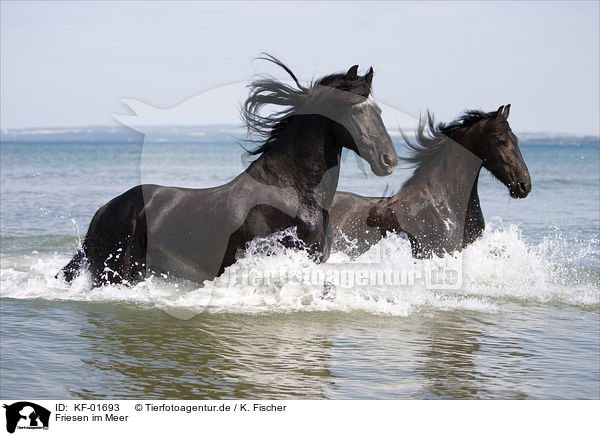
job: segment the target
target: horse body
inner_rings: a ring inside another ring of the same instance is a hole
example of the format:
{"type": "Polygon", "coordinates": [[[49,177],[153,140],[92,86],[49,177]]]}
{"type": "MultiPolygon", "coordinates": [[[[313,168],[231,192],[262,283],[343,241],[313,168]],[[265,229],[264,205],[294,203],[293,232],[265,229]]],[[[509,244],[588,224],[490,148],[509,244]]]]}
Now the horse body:
{"type": "MultiPolygon", "coordinates": [[[[332,225],[335,231],[357,242],[353,254],[361,254],[388,232],[394,232],[406,235],[410,241],[414,258],[434,254],[452,253],[469,245],[483,233],[485,223],[479,200],[477,185],[480,171],[483,165],[492,171],[494,175],[505,183],[514,197],[526,197],[531,188],[529,174],[517,146],[517,139],[512,133],[506,121],[510,105],[488,114],[470,112],[470,118],[463,117],[462,122],[436,129],[430,116],[428,125],[435,136],[431,139],[423,135],[424,123],[420,123],[417,138],[422,147],[413,146],[406,140],[417,155],[407,160],[418,165],[414,173],[397,194],[391,197],[364,197],[344,192],[336,193],[331,212],[332,225]]],[[[341,242],[339,248],[345,248],[341,242]]]]}
{"type": "MultiPolygon", "coordinates": [[[[318,82],[319,90],[302,88],[289,70],[274,58],[268,58],[288,71],[301,89],[297,91],[273,80],[256,82],[244,115],[249,127],[263,134],[268,126],[268,140],[251,154],[261,154],[244,172],[226,185],[204,189],[194,189],[145,185],[134,188],[110,201],[97,212],[92,220],[81,249],[63,270],[66,281],[72,280],[86,260],[95,285],[125,281],[131,283],[143,278],[147,271],[166,273],[200,282],[221,274],[225,268],[235,262],[238,251],[245,249],[248,241],[296,226],[298,238],[318,262],[326,260],[330,250],[329,211],[337,187],[341,154],[343,146],[355,151],[368,161],[376,173],[383,175],[392,172],[398,159],[375,105],[359,106],[367,100],[372,78],[372,70],[364,77],[357,77],[355,65],[348,73],[329,76],[318,82]],[[263,104],[283,101],[291,106],[289,94],[295,92],[294,98],[304,97],[301,109],[283,111],[284,116],[273,122],[256,114],[253,110],[263,104]],[[374,137],[372,129],[361,135],[361,125],[381,128],[374,137]],[[322,104],[310,107],[308,99],[316,96],[322,104]]],[[[287,245],[295,245],[295,241],[282,241],[287,245]]]]}
{"type": "Polygon", "coordinates": [[[343,230],[345,237],[357,242],[355,255],[364,252],[388,232],[403,234],[410,239],[414,257],[419,257],[424,253],[452,252],[470,243],[483,232],[484,226],[483,214],[474,212],[480,210],[476,182],[481,166],[481,160],[457,144],[451,144],[422,169],[429,175],[426,181],[416,177],[408,181],[399,193],[391,197],[363,197],[347,192],[336,193],[332,207],[331,216],[333,229],[343,230]],[[451,167],[455,172],[456,177],[450,178],[445,173],[451,167]],[[466,190],[467,186],[473,186],[472,190],[466,190]]]}

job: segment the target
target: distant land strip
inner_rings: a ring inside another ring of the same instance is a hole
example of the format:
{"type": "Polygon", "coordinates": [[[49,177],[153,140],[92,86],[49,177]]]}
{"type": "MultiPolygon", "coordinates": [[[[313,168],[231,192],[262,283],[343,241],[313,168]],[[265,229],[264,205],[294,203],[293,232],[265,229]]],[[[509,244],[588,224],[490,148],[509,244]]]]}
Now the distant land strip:
{"type": "MultiPolygon", "coordinates": [[[[75,143],[79,142],[94,143],[134,143],[138,144],[142,141],[176,143],[202,143],[218,141],[247,140],[246,131],[241,125],[221,124],[213,125],[185,126],[138,126],[135,130],[122,125],[110,126],[62,127],[27,128],[19,129],[0,129],[0,141],[25,143],[30,142],[63,143],[75,143]]],[[[516,132],[521,144],[531,145],[540,144],[569,145],[574,146],[595,145],[600,146],[599,136],[558,134],[539,132],[516,132]]],[[[391,136],[396,140],[401,140],[401,132],[397,129],[388,129],[391,136]]],[[[403,132],[409,137],[413,137],[415,133],[414,129],[407,129],[403,132]]]]}

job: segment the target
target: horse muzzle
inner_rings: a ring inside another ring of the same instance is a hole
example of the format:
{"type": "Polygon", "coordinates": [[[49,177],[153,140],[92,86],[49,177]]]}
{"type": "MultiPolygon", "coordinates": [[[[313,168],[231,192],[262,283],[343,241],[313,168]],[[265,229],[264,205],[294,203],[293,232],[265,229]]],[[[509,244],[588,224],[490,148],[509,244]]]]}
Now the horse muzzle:
{"type": "Polygon", "coordinates": [[[522,181],[513,183],[509,186],[509,193],[512,198],[526,198],[531,191],[532,187],[530,181],[522,181]]]}
{"type": "Polygon", "coordinates": [[[395,169],[398,164],[399,160],[398,156],[391,154],[385,153],[380,156],[379,161],[376,165],[371,165],[371,168],[374,174],[378,176],[385,176],[391,174],[395,169]]]}

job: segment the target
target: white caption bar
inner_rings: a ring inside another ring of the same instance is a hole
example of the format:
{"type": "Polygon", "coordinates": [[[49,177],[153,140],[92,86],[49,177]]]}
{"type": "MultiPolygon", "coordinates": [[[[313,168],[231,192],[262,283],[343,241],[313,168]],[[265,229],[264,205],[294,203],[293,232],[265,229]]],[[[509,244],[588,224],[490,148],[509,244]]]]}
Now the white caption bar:
{"type": "Polygon", "coordinates": [[[402,434],[406,435],[425,434],[495,435],[518,434],[583,434],[594,428],[598,401],[336,401],[332,400],[288,401],[257,401],[235,400],[214,401],[146,400],[82,401],[1,400],[5,406],[2,420],[3,434],[28,435],[100,435],[141,434],[146,435],[185,434],[237,434],[241,435],[322,434],[358,434],[363,435],[402,434]]]}

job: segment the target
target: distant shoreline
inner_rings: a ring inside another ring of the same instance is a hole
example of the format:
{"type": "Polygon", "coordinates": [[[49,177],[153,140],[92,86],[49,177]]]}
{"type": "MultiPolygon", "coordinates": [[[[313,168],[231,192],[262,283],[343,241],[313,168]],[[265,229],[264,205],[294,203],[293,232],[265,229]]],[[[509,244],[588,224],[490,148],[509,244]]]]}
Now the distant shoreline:
{"type": "MultiPolygon", "coordinates": [[[[198,126],[138,126],[139,131],[125,126],[50,127],[46,128],[2,129],[0,136],[0,142],[37,143],[41,142],[54,143],[113,143],[117,142],[128,143],[139,143],[143,141],[171,143],[202,143],[246,138],[246,131],[241,125],[223,124],[198,126]]],[[[528,145],[552,143],[556,145],[600,145],[600,140],[599,136],[587,135],[559,134],[540,132],[517,132],[520,142],[528,145]]],[[[400,138],[400,131],[396,129],[388,129],[390,135],[394,138],[400,138]]],[[[403,132],[410,137],[415,135],[414,129],[407,129],[403,132]]]]}

